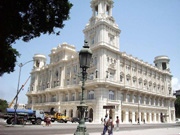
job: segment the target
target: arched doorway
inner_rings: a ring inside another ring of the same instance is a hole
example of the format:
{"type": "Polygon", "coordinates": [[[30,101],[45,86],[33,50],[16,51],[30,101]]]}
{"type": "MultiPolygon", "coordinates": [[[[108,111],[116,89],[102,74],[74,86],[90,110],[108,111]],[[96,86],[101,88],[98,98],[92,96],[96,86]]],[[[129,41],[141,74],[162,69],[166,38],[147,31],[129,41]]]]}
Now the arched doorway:
{"type": "Polygon", "coordinates": [[[154,113],[152,113],[152,118],[151,119],[153,123],[154,121],[154,116],[155,118],[154,113]]]}
{"type": "Polygon", "coordinates": [[[163,113],[161,111],[160,116],[160,118],[161,122],[165,122],[163,120],[163,113]]]}
{"type": "Polygon", "coordinates": [[[89,118],[91,118],[93,122],[93,109],[91,108],[90,108],[89,113],[89,118]]]}
{"type": "Polygon", "coordinates": [[[156,121],[159,122],[159,113],[156,113],[156,121]]]}
{"type": "Polygon", "coordinates": [[[55,111],[54,107],[53,106],[50,110],[50,114],[53,115],[54,115],[55,111]]]}
{"type": "Polygon", "coordinates": [[[129,122],[132,123],[132,113],[133,112],[129,111],[129,122]]]}
{"type": "Polygon", "coordinates": [[[77,108],[76,113],[76,117],[80,118],[81,117],[81,113],[77,108]]]}
{"type": "Polygon", "coordinates": [[[64,114],[66,117],[66,110],[64,110],[64,114]]]}
{"type": "Polygon", "coordinates": [[[135,122],[138,122],[139,117],[138,112],[135,112],[135,122]]]}
{"type": "Polygon", "coordinates": [[[121,114],[121,121],[123,124],[123,122],[125,118],[125,113],[122,109],[121,114]]]}
{"type": "Polygon", "coordinates": [[[72,108],[69,112],[70,115],[68,116],[73,117],[73,110],[72,108]]]}
{"type": "Polygon", "coordinates": [[[109,117],[113,117],[113,113],[111,108],[109,111],[109,117]]]}
{"type": "Polygon", "coordinates": [[[149,113],[147,113],[146,117],[146,121],[149,122],[149,113]]]}
{"type": "Polygon", "coordinates": [[[145,123],[144,113],[142,111],[141,113],[141,122],[144,122],[145,123]]]}

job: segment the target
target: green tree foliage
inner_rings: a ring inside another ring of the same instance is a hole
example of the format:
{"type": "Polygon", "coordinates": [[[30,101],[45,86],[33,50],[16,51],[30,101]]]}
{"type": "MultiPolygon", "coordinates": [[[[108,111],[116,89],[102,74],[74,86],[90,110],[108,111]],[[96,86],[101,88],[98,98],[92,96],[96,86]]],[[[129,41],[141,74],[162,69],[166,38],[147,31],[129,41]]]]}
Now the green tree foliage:
{"type": "Polygon", "coordinates": [[[61,31],[57,30],[58,29],[62,29],[64,26],[63,22],[69,19],[69,12],[71,8],[73,5],[67,0],[0,0],[0,21],[1,19],[0,26],[0,76],[1,76],[5,73],[9,73],[14,71],[15,63],[17,59],[20,55],[17,50],[12,47],[12,45],[16,40],[21,39],[26,42],[27,42],[34,38],[38,37],[42,34],[55,34],[59,35],[61,31]],[[56,27],[57,29],[55,30],[56,27]]]}
{"type": "Polygon", "coordinates": [[[180,118],[180,97],[177,97],[175,101],[175,107],[176,117],[179,118],[180,118]]]}
{"type": "Polygon", "coordinates": [[[6,100],[4,100],[0,99],[0,112],[5,112],[6,110],[7,107],[8,109],[8,104],[6,100]]]}

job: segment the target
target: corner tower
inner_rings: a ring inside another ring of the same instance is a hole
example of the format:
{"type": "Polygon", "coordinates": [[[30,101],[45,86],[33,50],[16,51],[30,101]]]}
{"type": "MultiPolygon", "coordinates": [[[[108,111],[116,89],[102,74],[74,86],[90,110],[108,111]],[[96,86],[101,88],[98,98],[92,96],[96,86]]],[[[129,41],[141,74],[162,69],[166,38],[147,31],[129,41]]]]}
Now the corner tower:
{"type": "Polygon", "coordinates": [[[92,12],[92,16],[89,21],[89,23],[88,23],[83,31],[85,36],[85,39],[88,41],[89,45],[91,48],[101,46],[105,46],[114,50],[119,51],[120,46],[119,43],[119,36],[121,31],[120,30],[115,22],[115,21],[112,15],[113,1],[114,0],[92,0],[91,3],[92,12]]]}
{"type": "Polygon", "coordinates": [[[37,54],[35,54],[33,58],[34,62],[34,67],[33,65],[34,69],[39,69],[45,66],[46,64],[46,59],[45,55],[37,54]]]}
{"type": "Polygon", "coordinates": [[[161,70],[169,70],[169,63],[170,59],[166,56],[162,55],[163,56],[159,56],[155,57],[155,58],[154,62],[156,67],[161,70]]]}

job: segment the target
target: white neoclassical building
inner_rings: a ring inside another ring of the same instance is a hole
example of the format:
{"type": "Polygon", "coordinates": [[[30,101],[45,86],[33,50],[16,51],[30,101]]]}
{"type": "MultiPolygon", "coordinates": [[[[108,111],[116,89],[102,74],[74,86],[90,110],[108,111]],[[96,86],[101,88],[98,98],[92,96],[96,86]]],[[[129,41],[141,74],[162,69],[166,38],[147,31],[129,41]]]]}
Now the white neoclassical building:
{"type": "MultiPolygon", "coordinates": [[[[175,118],[175,112],[174,105],[175,97],[173,96],[171,82],[172,76],[169,67],[169,63],[170,59],[166,56],[157,56],[154,60],[154,65],[149,64],[132,56],[120,51],[119,37],[121,32],[112,15],[113,1],[111,0],[91,0],[92,15],[88,23],[83,31],[85,39],[88,43],[93,53],[91,67],[87,70],[88,74],[88,79],[85,83],[85,101],[88,106],[87,116],[93,119],[93,122],[100,122],[105,115],[107,113],[112,116],[115,121],[116,116],[119,116],[121,123],[137,123],[137,121],[149,123],[174,122],[175,118]]],[[[64,43],[52,49],[49,55],[50,59],[50,63],[46,65],[46,56],[39,54],[35,54],[33,58],[34,60],[34,65],[31,74],[31,79],[30,88],[27,93],[28,101],[28,107],[34,109],[42,109],[45,111],[49,111],[54,110],[63,113],[67,116],[74,117],[78,117],[79,115],[77,108],[80,102],[81,96],[81,78],[79,77],[81,70],[79,67],[79,55],[75,47],[66,43],[64,43]]]]}

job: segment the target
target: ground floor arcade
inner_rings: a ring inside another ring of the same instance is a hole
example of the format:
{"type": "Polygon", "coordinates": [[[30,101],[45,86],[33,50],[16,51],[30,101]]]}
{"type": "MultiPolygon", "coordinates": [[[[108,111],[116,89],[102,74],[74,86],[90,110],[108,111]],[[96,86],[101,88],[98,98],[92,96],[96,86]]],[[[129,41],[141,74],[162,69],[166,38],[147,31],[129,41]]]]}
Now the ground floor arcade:
{"type": "MultiPolygon", "coordinates": [[[[158,107],[148,106],[136,104],[128,104],[121,102],[109,102],[107,103],[95,101],[93,102],[87,102],[88,108],[86,112],[85,113],[85,117],[89,117],[90,118],[96,123],[100,123],[102,118],[107,114],[112,117],[115,122],[116,116],[119,116],[120,122],[120,123],[124,124],[147,123],[159,123],[166,122],[170,123],[175,121],[175,110],[170,108],[164,107],[158,107]],[[115,107],[112,109],[103,109],[103,106],[108,106],[106,105],[115,107]]],[[[80,117],[80,113],[77,109],[77,104],[71,103],[72,104],[60,103],[62,104],[57,104],[39,105],[33,105],[33,109],[41,109],[45,111],[56,110],[54,111],[60,112],[64,114],[69,117],[80,117]]]]}

